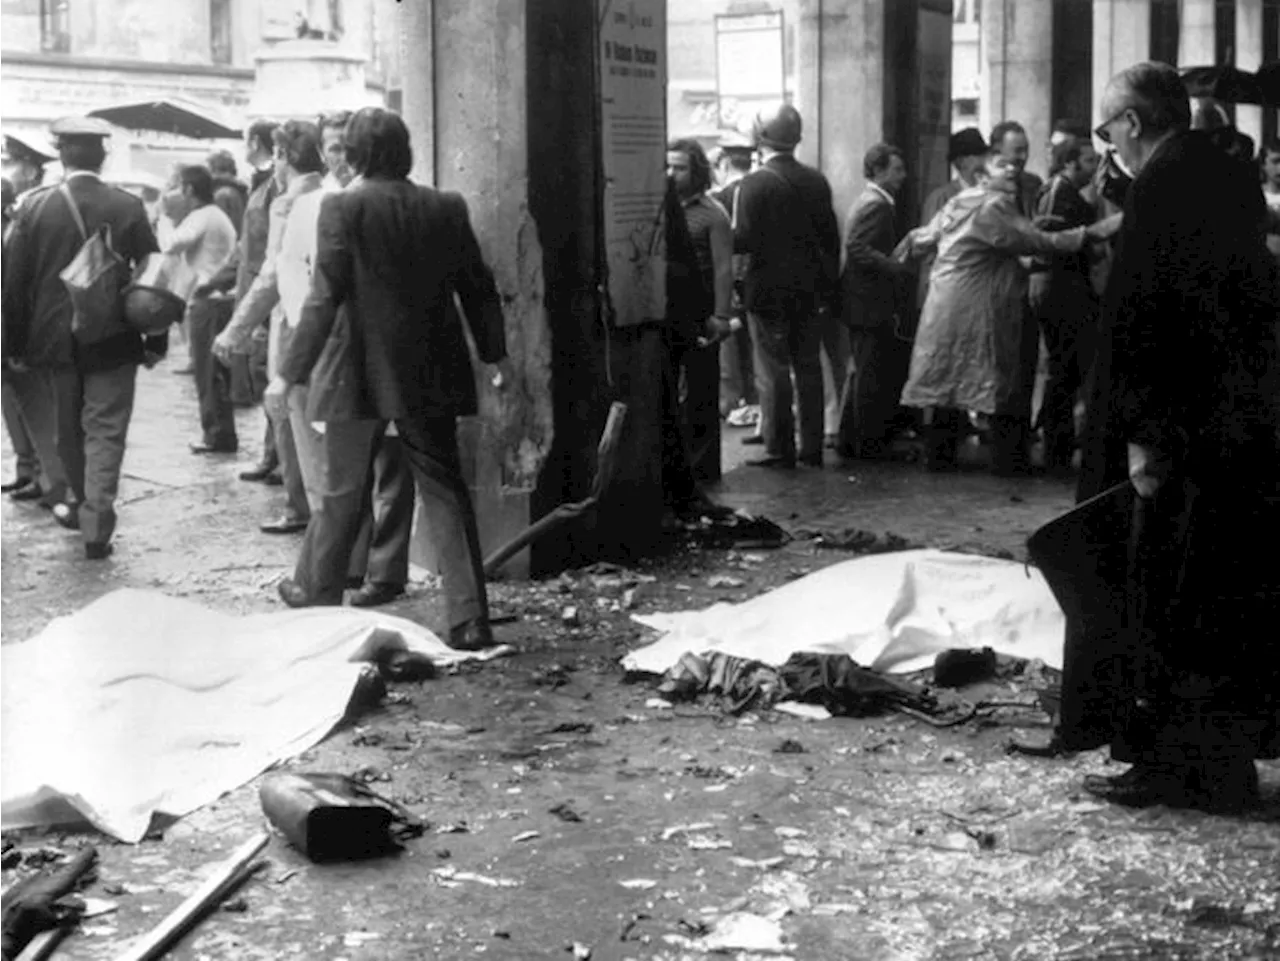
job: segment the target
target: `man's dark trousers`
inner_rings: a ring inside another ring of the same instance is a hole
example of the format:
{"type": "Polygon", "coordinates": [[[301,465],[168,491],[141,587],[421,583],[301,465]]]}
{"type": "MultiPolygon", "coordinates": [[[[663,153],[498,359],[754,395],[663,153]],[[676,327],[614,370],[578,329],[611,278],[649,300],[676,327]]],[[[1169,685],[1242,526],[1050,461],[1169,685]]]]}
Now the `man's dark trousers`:
{"type": "MultiPolygon", "coordinates": [[[[462,472],[456,430],[456,418],[436,416],[395,421],[404,454],[422,502],[423,520],[436,546],[447,607],[447,625],[450,629],[488,616],[483,563],[474,508],[462,472]]],[[[312,604],[339,606],[370,498],[370,470],[376,445],[385,436],[385,421],[329,421],[322,437],[325,460],[323,490],[304,537],[294,577],[312,604]]]]}
{"type": "Polygon", "coordinates": [[[372,502],[365,514],[349,566],[349,577],[371,583],[403,586],[408,582],[410,545],[415,501],[413,479],[399,437],[384,434],[376,444],[370,481],[372,502]]]}
{"type": "Polygon", "coordinates": [[[235,451],[238,446],[231,390],[232,371],[213,356],[212,345],[217,336],[230,320],[234,311],[234,300],[230,298],[214,298],[198,297],[192,299],[188,307],[190,350],[199,402],[203,444],[219,450],[235,451]]]}
{"type": "Polygon", "coordinates": [[[852,363],[844,390],[844,402],[839,431],[839,449],[845,454],[862,457],[883,454],[891,443],[893,430],[899,421],[901,393],[909,372],[911,344],[899,338],[892,327],[886,325],[877,327],[855,326],[849,332],[852,363]]]}
{"type": "Polygon", "coordinates": [[[1036,425],[1043,430],[1046,467],[1065,467],[1070,465],[1075,446],[1075,404],[1091,362],[1093,331],[1097,325],[1096,305],[1089,291],[1082,287],[1076,290],[1051,290],[1049,298],[1039,315],[1039,326],[1044,338],[1048,359],[1048,376],[1036,425]]]}
{"type": "Polygon", "coordinates": [[[824,388],[821,363],[821,326],[815,310],[798,310],[788,315],[765,315],[750,313],[749,320],[753,345],[757,389],[760,397],[762,434],[768,457],[790,461],[796,460],[796,430],[792,410],[793,394],[791,376],[794,370],[799,411],[800,459],[817,460],[822,457],[824,434],[824,388]]]}

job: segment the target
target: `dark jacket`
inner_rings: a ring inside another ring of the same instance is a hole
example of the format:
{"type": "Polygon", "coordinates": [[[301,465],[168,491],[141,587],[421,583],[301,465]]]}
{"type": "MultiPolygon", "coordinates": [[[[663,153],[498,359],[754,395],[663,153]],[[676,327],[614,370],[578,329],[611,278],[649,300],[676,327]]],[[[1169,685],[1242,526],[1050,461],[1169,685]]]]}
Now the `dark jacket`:
{"type": "MultiPolygon", "coordinates": [[[[84,242],[64,197],[55,185],[28,195],[17,213],[4,264],[3,303],[4,354],[38,368],[76,367],[87,372],[143,362],[145,341],[137,334],[123,333],[86,347],[75,343],[72,333],[72,303],[59,274],[69,265],[84,242]]],[[[88,174],[71,176],[66,182],[90,234],[107,223],[114,250],[132,266],[159,249],[143,204],[137,197],[88,174]]],[[[147,349],[162,351],[168,336],[148,338],[147,349]]]]}
{"type": "MultiPolygon", "coordinates": [[[[350,375],[354,379],[350,411],[331,410],[328,420],[419,418],[475,414],[478,400],[469,351],[453,299],[456,292],[482,361],[493,364],[506,356],[503,314],[493,275],[483,261],[463,197],[400,180],[374,178],[326,197],[320,210],[313,287],[279,371],[291,384],[307,383],[324,351],[341,307],[347,307],[350,375]]],[[[323,395],[327,385],[312,378],[311,393],[323,395]]]]}
{"type": "Polygon", "coordinates": [[[736,201],[734,252],[750,255],[743,285],[746,310],[766,316],[792,316],[825,306],[834,309],[838,304],[840,240],[829,183],[821,173],[797,161],[792,155],[779,154],[741,180],[736,201]]]}
{"type": "Polygon", "coordinates": [[[894,208],[881,192],[867,186],[851,208],[846,223],[842,280],[842,305],[844,322],[853,328],[874,328],[891,326],[899,305],[900,279],[905,274],[889,257],[899,239],[894,208]]]}
{"type": "MultiPolygon", "coordinates": [[[[1096,207],[1084,200],[1080,191],[1062,175],[1054,175],[1041,189],[1032,215],[1039,217],[1052,217],[1057,219],[1043,228],[1049,233],[1093,224],[1096,218],[1096,207]]],[[[1070,299],[1070,304],[1053,305],[1068,310],[1081,310],[1081,300],[1092,300],[1090,280],[1091,263],[1088,248],[1076,254],[1034,259],[1032,271],[1037,273],[1048,272],[1052,297],[1070,299]]]]}
{"type": "Polygon", "coordinates": [[[1106,294],[1087,425],[1080,497],[1089,497],[1127,478],[1127,442],[1158,448],[1176,460],[1180,470],[1206,484],[1236,486],[1262,462],[1276,472],[1274,410],[1277,297],[1275,267],[1261,231],[1263,198],[1255,182],[1232,175],[1238,168],[1200,133],[1179,134],[1159,148],[1129,188],[1106,294]]]}
{"type": "Polygon", "coordinates": [[[214,203],[221,208],[231,221],[235,228],[238,237],[241,231],[249,192],[247,186],[233,177],[221,176],[214,178],[214,203]]]}

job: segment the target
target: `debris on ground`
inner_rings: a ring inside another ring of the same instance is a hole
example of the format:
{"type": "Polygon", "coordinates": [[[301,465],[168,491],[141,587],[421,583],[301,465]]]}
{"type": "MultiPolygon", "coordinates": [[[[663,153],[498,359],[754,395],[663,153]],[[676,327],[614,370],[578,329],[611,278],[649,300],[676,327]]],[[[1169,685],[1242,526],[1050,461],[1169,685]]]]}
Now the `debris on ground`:
{"type": "Polygon", "coordinates": [[[620,885],[629,890],[650,890],[656,887],[658,883],[656,880],[646,879],[639,878],[619,881],[620,885]]]}
{"type": "Polygon", "coordinates": [[[456,887],[465,882],[479,883],[485,886],[497,888],[513,888],[519,886],[519,882],[505,878],[495,878],[468,871],[461,871],[452,866],[439,867],[431,870],[431,874],[436,878],[437,882],[449,887],[456,887]]]}
{"type": "Polygon", "coordinates": [[[576,811],[569,802],[561,802],[561,803],[549,809],[549,813],[553,814],[563,821],[570,822],[583,822],[581,814],[576,811]]]}
{"type": "Polygon", "coordinates": [[[907,539],[893,532],[877,535],[872,532],[856,528],[845,528],[841,530],[832,531],[812,529],[802,529],[794,532],[794,536],[798,539],[811,541],[815,548],[837,550],[866,555],[908,550],[917,547],[907,539]]]}
{"type": "Polygon", "coordinates": [[[512,843],[520,843],[532,840],[541,837],[541,832],[534,830],[529,830],[516,835],[512,839],[512,843]]]}
{"type": "Polygon", "coordinates": [[[789,754],[795,754],[806,753],[806,749],[801,742],[790,738],[782,740],[780,745],[774,748],[774,753],[789,754]]]}
{"type": "Polygon", "coordinates": [[[985,647],[979,650],[965,649],[952,649],[940,652],[935,659],[933,673],[934,684],[940,687],[953,688],[963,687],[994,678],[997,670],[997,654],[991,647],[985,647]]]}

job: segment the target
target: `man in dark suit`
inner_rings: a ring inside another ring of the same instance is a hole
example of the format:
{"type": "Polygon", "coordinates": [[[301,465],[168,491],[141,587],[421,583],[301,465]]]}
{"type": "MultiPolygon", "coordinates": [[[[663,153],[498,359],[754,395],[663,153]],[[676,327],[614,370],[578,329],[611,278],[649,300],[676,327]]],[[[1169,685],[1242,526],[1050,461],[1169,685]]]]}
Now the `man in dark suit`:
{"type": "Polygon", "coordinates": [[[69,204],[74,203],[89,235],[107,225],[113,248],[131,267],[158,249],[145,209],[139,198],[104,183],[99,176],[105,157],[104,141],[111,129],[101,122],[85,118],[67,118],[51,128],[67,178],[61,187],[44,189],[20,210],[5,267],[3,297],[4,353],[9,363],[50,371],[54,386],[58,450],[77,503],[56,505],[53,512],[60,525],[82,531],[87,558],[104,559],[112,553],[111,539],[116,523],[114,505],[133,406],[138,364],[155,362],[167,346],[167,335],[145,339],[128,329],[88,345],[77,342],[72,331],[72,301],[59,275],[72,261],[85,241],[69,204]]]}
{"type": "Polygon", "coordinates": [[[494,384],[509,384],[501,303],[492,275],[481,256],[463,198],[409,182],[412,158],[408,130],[399,116],[380,108],[364,108],[352,118],[345,136],[347,157],[360,180],[326,197],[321,206],[313,286],[292,341],[267,394],[277,403],[293,385],[310,382],[308,419],[325,423],[323,439],[328,467],[293,579],[280,583],[281,597],[292,606],[341,603],[349,562],[369,500],[369,468],[377,441],[393,422],[421,496],[424,521],[437,546],[447,606],[449,644],[462,650],[493,646],[476,518],[460,461],[455,418],[477,411],[475,383],[464,331],[452,298],[458,296],[481,360],[498,366],[494,384]],[[333,366],[321,366],[325,354],[335,359],[333,366]]]}
{"type": "Polygon", "coordinates": [[[1128,481],[1136,494],[1128,528],[1122,524],[1110,553],[1092,560],[1114,585],[1109,596],[1096,599],[1102,618],[1087,629],[1068,619],[1064,655],[1063,701],[1052,748],[1065,752],[1110,744],[1113,759],[1134,765],[1118,778],[1087,777],[1085,789],[1111,802],[1139,806],[1161,803],[1229,811],[1257,801],[1258,781],[1254,759],[1280,756],[1280,647],[1274,642],[1280,583],[1266,549],[1280,538],[1280,452],[1274,403],[1280,374],[1273,326],[1280,307],[1275,266],[1264,244],[1261,191],[1202,131],[1191,131],[1187,92],[1175,67],[1144,62],[1112,78],[1102,102],[1098,139],[1114,144],[1119,161],[1132,173],[1103,311],[1084,441],[1084,459],[1077,497],[1083,501],[1128,481]]]}
{"type": "Polygon", "coordinates": [[[819,468],[822,464],[824,433],[824,394],[820,355],[822,326],[819,310],[833,310],[838,299],[839,235],[829,183],[820,172],[795,160],[794,151],[801,138],[801,116],[792,106],[786,104],[761,111],[755,122],[754,134],[762,155],[761,167],[742,179],[735,201],[734,220],[735,252],[749,255],[744,282],[744,297],[752,337],[766,456],[747,463],[767,467],[793,468],[797,462],[819,468]],[[800,444],[797,456],[791,380],[793,373],[799,398],[800,444]]]}
{"type": "Polygon", "coordinates": [[[897,321],[902,305],[902,287],[909,270],[890,256],[899,239],[896,214],[897,198],[908,176],[901,150],[888,144],[877,144],[868,151],[863,162],[866,186],[850,210],[846,223],[842,280],[843,320],[849,331],[853,363],[844,392],[844,404],[840,424],[838,451],[842,457],[877,459],[890,455],[890,432],[908,370],[911,344],[898,336],[897,321]]]}

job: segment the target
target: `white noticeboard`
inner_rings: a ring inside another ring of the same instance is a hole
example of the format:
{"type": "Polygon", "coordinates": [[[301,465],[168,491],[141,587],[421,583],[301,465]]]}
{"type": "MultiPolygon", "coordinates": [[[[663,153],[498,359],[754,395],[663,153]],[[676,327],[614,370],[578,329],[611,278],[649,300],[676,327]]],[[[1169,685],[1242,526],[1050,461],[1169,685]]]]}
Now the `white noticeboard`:
{"type": "Polygon", "coordinates": [[[717,95],[723,124],[731,125],[732,116],[740,101],[781,100],[785,97],[784,17],[781,11],[767,13],[717,15],[715,19],[717,95]]]}
{"type": "Polygon", "coordinates": [[[604,176],[604,231],[609,273],[608,289],[617,326],[629,326],[666,316],[666,257],[662,210],[666,186],[665,159],[666,127],[666,0],[598,0],[601,127],[604,176]]]}

